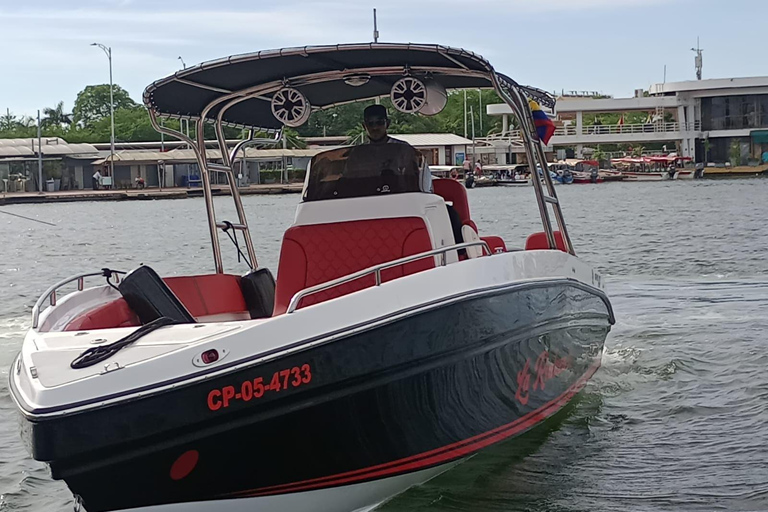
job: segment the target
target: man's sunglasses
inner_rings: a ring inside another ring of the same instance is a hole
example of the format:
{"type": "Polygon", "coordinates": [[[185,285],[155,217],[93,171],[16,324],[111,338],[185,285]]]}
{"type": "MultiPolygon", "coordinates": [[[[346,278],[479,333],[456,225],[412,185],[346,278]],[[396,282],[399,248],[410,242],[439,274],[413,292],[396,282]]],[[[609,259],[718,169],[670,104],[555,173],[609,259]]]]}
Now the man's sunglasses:
{"type": "Polygon", "coordinates": [[[365,124],[369,126],[382,126],[386,124],[387,123],[387,119],[374,118],[373,119],[369,119],[365,120],[365,124]]]}

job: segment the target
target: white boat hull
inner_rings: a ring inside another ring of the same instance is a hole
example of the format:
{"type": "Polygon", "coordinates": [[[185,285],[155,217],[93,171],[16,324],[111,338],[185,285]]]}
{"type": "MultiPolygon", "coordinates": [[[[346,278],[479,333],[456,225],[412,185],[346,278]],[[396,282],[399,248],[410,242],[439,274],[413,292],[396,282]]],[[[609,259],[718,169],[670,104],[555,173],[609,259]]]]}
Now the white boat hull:
{"type": "Polygon", "coordinates": [[[676,172],[674,177],[670,178],[667,172],[622,172],[622,173],[627,181],[664,181],[672,179],[694,179],[694,171],[685,170],[676,172]]]}
{"type": "Polygon", "coordinates": [[[455,466],[459,462],[453,462],[424,470],[369,482],[310,491],[271,496],[180,503],[128,509],[124,512],[299,512],[365,512],[373,510],[388,500],[414,486],[422,484],[455,466]]]}

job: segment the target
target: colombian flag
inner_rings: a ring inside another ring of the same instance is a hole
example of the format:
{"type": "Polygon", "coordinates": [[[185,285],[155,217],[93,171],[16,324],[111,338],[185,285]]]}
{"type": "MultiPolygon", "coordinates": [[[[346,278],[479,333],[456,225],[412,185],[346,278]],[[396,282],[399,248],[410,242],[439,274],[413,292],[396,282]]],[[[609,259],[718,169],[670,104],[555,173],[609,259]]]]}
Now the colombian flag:
{"type": "Polygon", "coordinates": [[[531,99],[529,99],[529,105],[532,112],[535,125],[539,139],[546,145],[548,144],[555,131],[555,125],[541,108],[538,103],[531,99]]]}

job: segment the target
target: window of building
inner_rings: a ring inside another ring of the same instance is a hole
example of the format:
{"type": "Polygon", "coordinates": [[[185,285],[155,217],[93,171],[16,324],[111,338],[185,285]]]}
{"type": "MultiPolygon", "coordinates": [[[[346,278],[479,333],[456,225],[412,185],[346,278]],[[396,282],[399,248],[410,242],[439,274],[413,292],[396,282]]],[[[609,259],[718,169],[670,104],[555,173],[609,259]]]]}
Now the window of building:
{"type": "Polygon", "coordinates": [[[702,127],[703,131],[738,129],[748,129],[768,127],[768,95],[744,95],[742,96],[716,97],[702,99],[702,127]]]}

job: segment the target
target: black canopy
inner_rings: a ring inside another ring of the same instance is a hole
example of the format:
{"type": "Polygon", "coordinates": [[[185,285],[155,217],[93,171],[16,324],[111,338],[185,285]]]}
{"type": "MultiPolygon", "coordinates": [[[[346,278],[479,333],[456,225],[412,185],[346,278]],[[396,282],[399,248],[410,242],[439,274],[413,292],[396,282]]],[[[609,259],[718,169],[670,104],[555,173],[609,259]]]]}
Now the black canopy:
{"type": "Polygon", "coordinates": [[[469,51],[436,45],[368,43],[326,46],[317,46],[265,51],[229,57],[197,65],[155,82],[146,88],[143,98],[146,106],[160,116],[199,119],[207,106],[218,100],[228,98],[211,109],[205,118],[214,120],[223,106],[238,96],[243,97],[257,89],[259,97],[250,97],[228,108],[221,120],[227,124],[278,130],[283,125],[272,115],[270,101],[273,93],[284,86],[296,88],[306,96],[313,108],[324,108],[332,105],[387,95],[394,83],[408,73],[418,76],[430,76],[447,89],[492,87],[493,68],[485,59],[469,51]],[[356,74],[364,78],[354,80],[356,74]]]}

